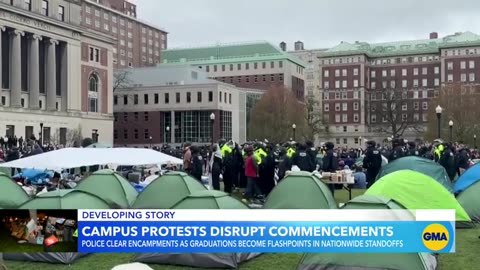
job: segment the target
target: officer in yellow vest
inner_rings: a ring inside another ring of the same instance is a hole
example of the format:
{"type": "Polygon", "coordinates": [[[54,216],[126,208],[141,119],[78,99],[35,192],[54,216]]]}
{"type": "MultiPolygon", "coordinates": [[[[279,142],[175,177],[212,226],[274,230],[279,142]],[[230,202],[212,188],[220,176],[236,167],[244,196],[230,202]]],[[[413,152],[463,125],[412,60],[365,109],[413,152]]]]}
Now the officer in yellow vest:
{"type": "Polygon", "coordinates": [[[288,158],[292,158],[293,156],[296,152],[295,146],[295,142],[291,142],[287,148],[287,156],[288,158]]]}
{"type": "Polygon", "coordinates": [[[436,146],[434,152],[435,150],[435,161],[438,162],[439,162],[440,159],[445,149],[444,145],[442,144],[440,144],[436,146]]]}
{"type": "Polygon", "coordinates": [[[77,228],[73,234],[73,238],[74,237],[78,238],[78,230],[77,228]]]}
{"type": "Polygon", "coordinates": [[[256,157],[258,165],[260,165],[261,164],[263,159],[267,156],[267,154],[262,148],[261,144],[256,144],[255,149],[254,156],[256,157]]]}

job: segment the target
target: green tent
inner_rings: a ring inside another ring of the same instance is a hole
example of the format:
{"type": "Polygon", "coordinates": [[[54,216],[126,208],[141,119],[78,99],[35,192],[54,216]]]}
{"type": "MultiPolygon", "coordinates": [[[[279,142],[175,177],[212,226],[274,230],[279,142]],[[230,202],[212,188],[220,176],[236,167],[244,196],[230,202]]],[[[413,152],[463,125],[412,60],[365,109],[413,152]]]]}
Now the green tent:
{"type": "Polygon", "coordinates": [[[343,209],[375,209],[386,210],[390,209],[395,210],[399,210],[406,209],[402,205],[389,198],[383,196],[377,195],[362,195],[352,199],[341,207],[343,209]]]}
{"type": "Polygon", "coordinates": [[[332,194],[327,185],[324,184],[320,178],[308,172],[300,171],[302,172],[291,172],[282,180],[278,184],[272,191],[267,198],[263,208],[267,209],[334,209],[338,208],[337,204],[332,194]]]}
{"type": "Polygon", "coordinates": [[[473,221],[476,222],[480,222],[480,181],[477,181],[477,182],[468,187],[467,189],[460,193],[457,197],[457,199],[460,204],[465,210],[473,221]]]}
{"type": "Polygon", "coordinates": [[[375,182],[375,184],[368,189],[365,194],[370,195],[381,195],[392,199],[409,209],[456,209],[456,221],[470,221],[468,215],[452,194],[439,183],[432,178],[424,174],[410,170],[399,170],[386,175],[375,182]]]}
{"type": "Polygon", "coordinates": [[[124,178],[112,170],[108,169],[97,171],[80,181],[75,190],[83,191],[97,196],[101,198],[114,208],[129,208],[134,202],[138,194],[134,187],[124,178]]]}
{"type": "Polygon", "coordinates": [[[5,174],[0,172],[0,209],[12,209],[16,208],[30,199],[30,198],[20,185],[19,185],[5,174]]]}
{"type": "Polygon", "coordinates": [[[249,209],[247,205],[236,199],[232,197],[228,194],[220,191],[214,190],[204,190],[195,192],[186,197],[172,207],[172,209],[249,209]]]}
{"type": "Polygon", "coordinates": [[[444,186],[448,190],[451,192],[453,191],[452,184],[448,175],[444,168],[444,167],[433,161],[425,158],[414,156],[407,156],[396,160],[382,167],[379,172],[377,176],[377,180],[390,173],[401,170],[411,170],[422,173],[429,176],[444,186]]]}
{"type": "Polygon", "coordinates": [[[169,209],[181,200],[192,193],[192,192],[206,190],[205,186],[197,180],[182,172],[170,172],[160,177],[153,181],[138,195],[136,200],[132,206],[133,208],[142,209],[169,209]]]}
{"type": "Polygon", "coordinates": [[[437,265],[437,260],[433,255],[426,253],[384,253],[380,254],[376,253],[305,253],[296,270],[435,270],[437,265]]]}
{"type": "Polygon", "coordinates": [[[61,189],[45,193],[39,195],[33,199],[21,205],[18,209],[110,209],[109,203],[96,196],[82,191],[76,190],[71,190],[61,189]]]}

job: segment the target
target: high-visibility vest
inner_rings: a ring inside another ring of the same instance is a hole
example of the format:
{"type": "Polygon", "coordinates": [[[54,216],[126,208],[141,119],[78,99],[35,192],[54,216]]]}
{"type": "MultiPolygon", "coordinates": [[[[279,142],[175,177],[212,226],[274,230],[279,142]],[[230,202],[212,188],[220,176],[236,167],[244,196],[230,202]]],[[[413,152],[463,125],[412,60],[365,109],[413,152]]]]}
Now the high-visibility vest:
{"type": "Polygon", "coordinates": [[[287,151],[287,157],[291,158],[295,153],[296,152],[295,149],[291,148],[288,148],[287,151]]]}
{"type": "Polygon", "coordinates": [[[264,157],[267,156],[266,152],[262,149],[260,148],[256,150],[254,154],[257,160],[258,165],[260,165],[261,164],[264,157]]]}
{"type": "Polygon", "coordinates": [[[78,239],[78,230],[77,228],[73,234],[73,237],[77,237],[78,239]]]}
{"type": "Polygon", "coordinates": [[[224,144],[221,149],[222,158],[223,157],[225,157],[225,155],[231,153],[232,151],[231,147],[226,144],[224,144]]]}
{"type": "Polygon", "coordinates": [[[435,155],[437,156],[438,160],[440,159],[442,154],[444,150],[444,146],[441,144],[439,145],[435,148],[435,155]]]}

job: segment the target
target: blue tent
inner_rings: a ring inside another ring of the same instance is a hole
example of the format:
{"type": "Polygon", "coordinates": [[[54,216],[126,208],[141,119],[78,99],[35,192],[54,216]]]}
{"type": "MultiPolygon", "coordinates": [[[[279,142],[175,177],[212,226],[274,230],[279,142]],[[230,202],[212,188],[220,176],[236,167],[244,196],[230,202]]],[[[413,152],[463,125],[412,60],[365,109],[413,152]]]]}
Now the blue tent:
{"type": "Polygon", "coordinates": [[[53,171],[34,169],[23,169],[20,173],[13,176],[13,178],[25,178],[35,184],[44,182],[44,180],[48,179],[52,177],[53,177],[54,173],[53,171]]]}
{"type": "Polygon", "coordinates": [[[463,191],[473,184],[480,180],[480,163],[477,163],[464,172],[457,180],[454,185],[454,193],[458,193],[463,191]]]}

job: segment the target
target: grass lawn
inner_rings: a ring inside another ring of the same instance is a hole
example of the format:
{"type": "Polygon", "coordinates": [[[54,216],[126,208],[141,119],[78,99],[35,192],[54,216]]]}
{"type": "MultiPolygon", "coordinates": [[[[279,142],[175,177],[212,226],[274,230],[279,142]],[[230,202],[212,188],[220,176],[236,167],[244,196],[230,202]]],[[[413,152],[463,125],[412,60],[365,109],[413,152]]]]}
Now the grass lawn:
{"type": "MultiPolygon", "coordinates": [[[[477,269],[480,264],[480,258],[478,255],[478,249],[480,246],[480,240],[478,237],[480,234],[480,228],[472,229],[457,230],[456,239],[456,248],[457,252],[453,254],[444,254],[439,256],[439,269],[444,270],[455,270],[460,269],[464,270],[473,269],[477,269]]],[[[123,253],[115,254],[93,254],[80,259],[70,266],[64,265],[55,265],[39,263],[21,262],[5,261],[9,270],[26,269],[26,270],[39,269],[60,270],[65,269],[74,270],[87,269],[106,270],[110,269],[116,265],[130,262],[133,258],[135,254],[123,253]]],[[[303,254],[264,254],[257,258],[243,264],[240,268],[242,270],[265,270],[269,269],[284,270],[290,270],[295,269],[303,254]]],[[[164,265],[159,265],[149,264],[154,270],[176,270],[197,269],[199,268],[180,267],[164,265]]],[[[348,192],[337,190],[335,196],[338,202],[341,203],[348,201],[348,192]]],[[[353,190],[352,198],[362,194],[364,190],[353,190]]]]}

